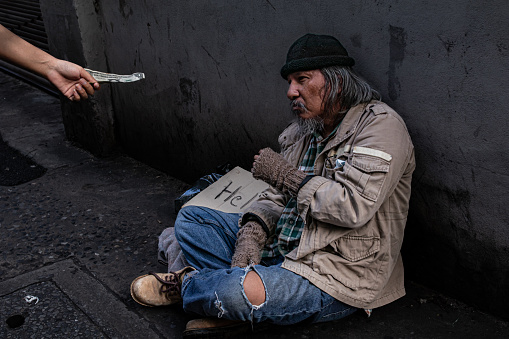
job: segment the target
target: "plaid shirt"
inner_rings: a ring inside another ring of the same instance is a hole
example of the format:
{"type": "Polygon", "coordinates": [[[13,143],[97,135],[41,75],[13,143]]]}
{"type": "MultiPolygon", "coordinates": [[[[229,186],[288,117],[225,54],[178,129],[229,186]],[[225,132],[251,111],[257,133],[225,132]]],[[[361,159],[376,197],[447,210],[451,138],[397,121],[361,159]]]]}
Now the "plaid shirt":
{"type": "MultiPolygon", "coordinates": [[[[298,246],[304,225],[304,222],[298,213],[296,197],[292,197],[286,205],[276,226],[274,241],[270,244],[266,245],[262,251],[262,258],[271,258],[280,255],[285,255],[290,252],[298,246]]],[[[325,139],[317,133],[312,136],[307,150],[299,169],[308,175],[312,175],[314,170],[314,165],[317,155],[321,153],[330,139],[336,132],[338,128],[337,126],[334,131],[325,139]]]]}

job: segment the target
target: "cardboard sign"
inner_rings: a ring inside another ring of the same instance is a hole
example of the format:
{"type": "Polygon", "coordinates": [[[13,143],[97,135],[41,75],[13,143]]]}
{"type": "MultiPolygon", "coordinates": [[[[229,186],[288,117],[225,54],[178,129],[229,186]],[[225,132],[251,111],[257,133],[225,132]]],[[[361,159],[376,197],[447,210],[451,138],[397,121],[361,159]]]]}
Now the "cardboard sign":
{"type": "Polygon", "coordinates": [[[245,170],[240,167],[236,167],[223,176],[217,181],[213,183],[186,203],[184,207],[189,205],[202,206],[229,213],[242,213],[259,195],[262,191],[270,186],[263,181],[255,179],[250,172],[245,170]]]}

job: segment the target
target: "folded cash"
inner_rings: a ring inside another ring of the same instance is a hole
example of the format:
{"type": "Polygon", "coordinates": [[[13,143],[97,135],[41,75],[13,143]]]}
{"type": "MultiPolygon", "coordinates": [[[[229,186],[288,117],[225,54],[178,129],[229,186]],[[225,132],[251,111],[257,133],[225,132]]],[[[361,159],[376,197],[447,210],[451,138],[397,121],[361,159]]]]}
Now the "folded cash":
{"type": "Polygon", "coordinates": [[[91,74],[95,79],[98,83],[107,82],[118,82],[123,83],[134,82],[145,78],[145,74],[140,72],[134,73],[130,75],[121,75],[117,74],[100,72],[85,68],[85,70],[91,74]]]}

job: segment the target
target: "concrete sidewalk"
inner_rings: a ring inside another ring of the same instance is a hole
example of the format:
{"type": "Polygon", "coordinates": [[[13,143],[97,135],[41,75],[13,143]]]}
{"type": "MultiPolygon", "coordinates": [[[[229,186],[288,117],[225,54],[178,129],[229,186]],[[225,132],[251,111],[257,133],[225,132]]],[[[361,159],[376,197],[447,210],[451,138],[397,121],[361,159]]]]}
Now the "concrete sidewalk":
{"type": "MultiPolygon", "coordinates": [[[[184,314],[177,306],[158,308],[144,308],[130,298],[129,285],[134,278],[149,271],[166,271],[165,267],[157,263],[157,238],[163,229],[174,224],[174,200],[190,186],[125,156],[103,159],[96,158],[66,141],[61,121],[59,100],[0,72],[0,132],[5,142],[47,169],[44,175],[29,182],[15,186],[0,186],[0,338],[70,338],[180,338],[186,322],[193,317],[184,314]]],[[[349,318],[331,323],[275,327],[263,332],[246,334],[246,338],[509,338],[509,323],[409,281],[407,285],[407,296],[387,306],[375,310],[369,319],[359,311],[349,318]]]]}

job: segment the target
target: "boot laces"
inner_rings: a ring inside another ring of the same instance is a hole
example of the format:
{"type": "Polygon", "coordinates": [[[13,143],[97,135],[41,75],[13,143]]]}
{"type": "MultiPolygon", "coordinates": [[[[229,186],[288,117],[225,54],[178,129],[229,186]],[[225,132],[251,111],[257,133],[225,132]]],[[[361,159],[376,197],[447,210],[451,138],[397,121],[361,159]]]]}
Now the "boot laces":
{"type": "Polygon", "coordinates": [[[174,294],[180,295],[181,291],[181,286],[179,276],[176,272],[169,272],[169,275],[165,275],[163,280],[156,272],[148,272],[152,275],[161,283],[160,292],[165,295],[169,299],[171,295],[176,295],[174,294]]]}

